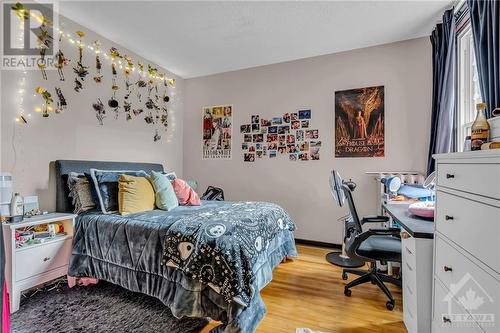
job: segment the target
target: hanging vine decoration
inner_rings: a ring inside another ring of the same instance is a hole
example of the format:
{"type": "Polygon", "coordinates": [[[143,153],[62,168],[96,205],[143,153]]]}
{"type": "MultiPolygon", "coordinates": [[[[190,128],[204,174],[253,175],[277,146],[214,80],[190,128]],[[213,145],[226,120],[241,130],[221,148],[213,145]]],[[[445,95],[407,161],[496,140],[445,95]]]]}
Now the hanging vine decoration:
{"type": "MultiPolygon", "coordinates": [[[[116,91],[119,90],[119,86],[117,84],[116,80],[117,76],[117,72],[115,62],[116,58],[121,59],[122,57],[118,51],[115,47],[110,48],[110,53],[112,60],[112,92],[113,90],[112,96],[108,101],[108,106],[114,110],[115,114],[115,119],[117,119],[119,115],[119,103],[116,99],[116,91]]],[[[121,60],[118,61],[121,63],[121,60]]]]}
{"type": "MultiPolygon", "coordinates": [[[[55,56],[56,60],[55,67],[57,68],[60,80],[61,81],[65,81],[64,73],[63,68],[69,64],[70,60],[65,57],[61,49],[59,49],[55,56]]],[[[59,38],[59,42],[61,42],[62,37],[62,33],[61,33],[59,38]]]]}
{"type": "Polygon", "coordinates": [[[106,116],[106,114],[105,107],[100,98],[98,98],[96,103],[93,103],[92,105],[96,113],[96,118],[97,118],[100,125],[103,125],[103,120],[106,116]]]}
{"type": "Polygon", "coordinates": [[[79,61],[78,61],[76,66],[73,68],[74,72],[77,76],[75,78],[75,86],[74,90],[79,93],[82,88],[83,88],[83,82],[85,78],[89,73],[88,70],[88,66],[84,66],[83,63],[83,44],[81,39],[86,35],[83,31],[77,31],[76,33],[79,37],[80,38],[76,43],[78,44],[79,56],[79,61]]]}
{"type": "Polygon", "coordinates": [[[94,41],[93,44],[92,48],[95,50],[96,56],[95,60],[96,64],[95,66],[96,68],[97,75],[93,77],[93,80],[98,84],[102,82],[103,75],[101,74],[102,64],[100,58],[100,49],[101,43],[98,41],[94,41]]]}
{"type": "Polygon", "coordinates": [[[126,94],[124,97],[125,100],[129,100],[128,99],[132,91],[130,89],[132,85],[130,82],[129,77],[132,71],[135,67],[134,68],[134,63],[131,57],[126,55],[125,54],[124,58],[127,64],[123,70],[126,79],[125,83],[126,87],[126,94]]]}
{"type": "Polygon", "coordinates": [[[51,94],[46,89],[41,87],[36,87],[35,92],[41,96],[44,102],[44,107],[42,111],[42,116],[45,117],[49,117],[49,112],[53,110],[52,109],[51,105],[53,101],[51,94]]]}
{"type": "Polygon", "coordinates": [[[56,106],[55,113],[58,114],[65,110],[67,107],[67,103],[65,98],[62,92],[61,88],[56,87],[55,90],[58,97],[58,101],[56,104],[56,106]]]}

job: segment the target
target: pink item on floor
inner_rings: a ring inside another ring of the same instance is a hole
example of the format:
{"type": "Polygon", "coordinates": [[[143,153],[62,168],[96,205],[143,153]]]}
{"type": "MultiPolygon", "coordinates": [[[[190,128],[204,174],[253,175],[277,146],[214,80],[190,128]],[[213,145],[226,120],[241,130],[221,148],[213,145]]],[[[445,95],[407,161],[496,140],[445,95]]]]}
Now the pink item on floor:
{"type": "Polygon", "coordinates": [[[200,199],[198,195],[184,180],[180,179],[175,179],[172,183],[175,193],[178,199],[180,205],[190,205],[194,206],[201,205],[200,199]]]}
{"type": "Polygon", "coordinates": [[[7,285],[4,281],[3,298],[2,321],[2,333],[10,333],[10,315],[9,298],[7,290],[7,285]]]}
{"type": "Polygon", "coordinates": [[[72,288],[77,285],[80,286],[87,286],[96,284],[100,281],[98,279],[89,277],[74,277],[67,275],[68,285],[71,289],[72,288]]]}

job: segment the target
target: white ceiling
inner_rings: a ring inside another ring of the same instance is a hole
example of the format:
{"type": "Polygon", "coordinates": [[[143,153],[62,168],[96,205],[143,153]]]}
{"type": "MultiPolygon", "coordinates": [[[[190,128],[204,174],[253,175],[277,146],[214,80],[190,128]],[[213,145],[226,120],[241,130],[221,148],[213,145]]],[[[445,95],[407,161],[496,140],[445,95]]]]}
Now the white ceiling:
{"type": "Polygon", "coordinates": [[[62,14],[137,53],[184,78],[188,78],[281,62],[360,48],[430,35],[431,31],[446,9],[452,5],[452,0],[430,1],[367,1],[296,2],[246,2],[206,1],[202,2],[138,1],[60,1],[59,7],[62,14]]]}

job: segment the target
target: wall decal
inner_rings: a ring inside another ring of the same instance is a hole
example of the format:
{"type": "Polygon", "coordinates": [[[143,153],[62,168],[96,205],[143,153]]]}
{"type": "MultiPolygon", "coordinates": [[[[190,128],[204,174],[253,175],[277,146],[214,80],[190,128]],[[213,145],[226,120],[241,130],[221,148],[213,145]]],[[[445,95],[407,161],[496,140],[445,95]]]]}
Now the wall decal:
{"type": "MultiPolygon", "coordinates": [[[[362,88],[335,92],[335,157],[383,157],[385,153],[384,108],[384,86],[378,86],[374,87],[362,88]]],[[[308,135],[317,140],[316,133],[312,132],[308,135]]]]}
{"type": "Polygon", "coordinates": [[[253,162],[257,159],[261,159],[268,156],[269,158],[274,159],[282,155],[288,155],[289,161],[298,161],[319,160],[319,152],[321,145],[321,141],[312,139],[319,139],[319,130],[315,129],[309,129],[312,113],[308,108],[294,113],[286,113],[278,117],[272,117],[271,120],[265,119],[257,115],[252,115],[250,119],[250,124],[244,124],[240,126],[240,131],[243,135],[243,142],[242,146],[244,162],[253,162]]]}
{"type": "Polygon", "coordinates": [[[203,159],[231,159],[232,131],[232,117],[233,107],[230,105],[221,105],[223,106],[202,107],[202,115],[203,155],[203,159]]]}

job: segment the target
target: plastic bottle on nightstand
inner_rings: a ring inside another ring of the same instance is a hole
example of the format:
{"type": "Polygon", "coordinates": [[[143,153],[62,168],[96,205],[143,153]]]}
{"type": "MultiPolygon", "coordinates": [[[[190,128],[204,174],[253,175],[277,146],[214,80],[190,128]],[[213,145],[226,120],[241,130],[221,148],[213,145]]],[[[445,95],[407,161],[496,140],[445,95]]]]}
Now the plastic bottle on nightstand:
{"type": "Polygon", "coordinates": [[[19,216],[24,214],[24,211],[23,198],[19,193],[15,193],[11,201],[11,216],[19,216]]]}

